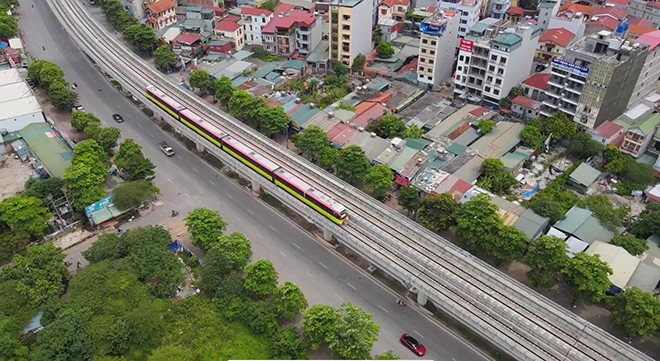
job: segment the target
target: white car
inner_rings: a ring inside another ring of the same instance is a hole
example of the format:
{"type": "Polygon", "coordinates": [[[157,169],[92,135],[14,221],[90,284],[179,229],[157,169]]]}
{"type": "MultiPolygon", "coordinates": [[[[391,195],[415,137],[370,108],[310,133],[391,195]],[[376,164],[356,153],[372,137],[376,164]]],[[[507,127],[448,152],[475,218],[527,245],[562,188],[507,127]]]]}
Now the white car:
{"type": "Polygon", "coordinates": [[[72,112],[74,111],[78,111],[85,112],[85,110],[83,106],[79,104],[75,105],[71,108],[72,112]]]}

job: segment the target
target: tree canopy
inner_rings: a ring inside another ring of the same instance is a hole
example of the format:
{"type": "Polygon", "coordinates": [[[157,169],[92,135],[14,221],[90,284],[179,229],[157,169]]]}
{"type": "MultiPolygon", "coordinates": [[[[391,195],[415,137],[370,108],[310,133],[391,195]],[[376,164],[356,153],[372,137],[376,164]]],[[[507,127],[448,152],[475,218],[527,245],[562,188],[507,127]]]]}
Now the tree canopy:
{"type": "Polygon", "coordinates": [[[123,31],[123,37],[140,53],[150,54],[154,52],[158,44],[158,37],[154,29],[144,24],[137,24],[126,26],[123,31]]]}
{"type": "Polygon", "coordinates": [[[568,148],[569,153],[574,156],[582,160],[586,160],[600,153],[604,148],[601,144],[593,140],[589,134],[584,132],[579,132],[570,139],[570,142],[568,148]]]}
{"type": "Polygon", "coordinates": [[[495,128],[497,123],[495,121],[488,119],[482,119],[479,123],[479,130],[480,130],[482,134],[487,134],[491,132],[495,128]]]}
{"type": "Polygon", "coordinates": [[[547,118],[546,123],[546,133],[552,135],[553,140],[557,140],[568,139],[574,136],[577,132],[577,127],[575,122],[571,121],[564,112],[559,111],[547,118]]]}
{"type": "Polygon", "coordinates": [[[217,212],[206,208],[197,208],[190,212],[185,219],[187,226],[192,238],[193,244],[205,250],[209,250],[216,244],[226,228],[227,224],[220,216],[217,212]]]}
{"type": "MultiPolygon", "coordinates": [[[[456,224],[456,215],[459,209],[459,205],[454,198],[452,194],[448,193],[428,195],[421,201],[417,215],[417,218],[423,226],[432,231],[437,232],[448,229],[456,224]]],[[[417,193],[415,196],[418,197],[417,193]]]]}
{"type": "Polygon", "coordinates": [[[169,45],[162,45],[156,49],[154,56],[154,64],[156,68],[164,72],[170,71],[176,66],[177,62],[177,56],[172,50],[169,45]]]}
{"type": "Polygon", "coordinates": [[[546,138],[544,131],[544,126],[543,121],[539,118],[535,118],[528,122],[520,133],[520,137],[523,143],[523,144],[536,150],[542,149],[546,138]]]}
{"type": "Polygon", "coordinates": [[[638,221],[634,223],[631,229],[631,233],[640,238],[645,239],[649,237],[653,234],[660,233],[660,204],[648,204],[645,209],[640,215],[638,221]]]}
{"type": "Polygon", "coordinates": [[[248,292],[257,297],[264,298],[273,295],[277,287],[278,279],[278,274],[271,262],[267,260],[260,260],[247,267],[246,271],[245,288],[248,292]]]}
{"type": "Polygon", "coordinates": [[[30,237],[36,237],[44,235],[47,228],[47,223],[51,217],[48,209],[40,199],[28,196],[19,195],[3,200],[0,204],[0,222],[4,224],[14,231],[26,232],[30,237]]]}
{"type": "Polygon", "coordinates": [[[274,291],[274,300],[275,310],[279,318],[286,319],[294,319],[299,313],[307,308],[308,303],[300,287],[293,283],[288,281],[274,291]]]}
{"type": "Polygon", "coordinates": [[[341,151],[337,164],[338,172],[338,176],[345,181],[352,184],[356,184],[359,181],[363,180],[369,171],[371,166],[370,162],[362,148],[356,145],[350,145],[341,151]]]}
{"type": "Polygon", "coordinates": [[[419,192],[419,190],[410,186],[400,187],[397,197],[397,203],[406,210],[409,214],[417,210],[420,206],[421,202],[419,192]]]}
{"type": "Polygon", "coordinates": [[[385,139],[393,137],[401,136],[406,129],[405,122],[400,118],[392,114],[387,113],[380,119],[376,121],[369,124],[366,129],[367,131],[374,132],[380,137],[385,139]]]}
{"type": "Polygon", "coordinates": [[[65,254],[62,251],[51,244],[29,247],[24,254],[17,254],[13,257],[11,265],[6,268],[6,277],[13,279],[18,281],[16,286],[17,291],[26,298],[30,304],[36,306],[43,305],[59,297],[64,291],[65,283],[68,278],[68,271],[64,263],[65,254]]]}
{"type": "Polygon", "coordinates": [[[226,107],[229,107],[229,103],[233,96],[235,91],[236,91],[232,84],[230,79],[226,76],[223,76],[215,82],[214,87],[215,93],[214,95],[217,100],[226,107]]]}
{"type": "Polygon", "coordinates": [[[198,69],[193,71],[190,75],[188,81],[189,79],[190,86],[194,89],[198,89],[204,94],[209,90],[210,90],[213,84],[210,75],[207,71],[202,69],[198,69]]]}
{"type": "Polygon", "coordinates": [[[591,302],[597,302],[601,300],[606,296],[605,293],[610,287],[611,283],[608,277],[613,271],[607,263],[601,260],[599,255],[589,255],[583,252],[575,254],[574,258],[569,261],[562,272],[573,288],[573,294],[575,299],[584,299],[591,302]]]}
{"type": "Polygon", "coordinates": [[[645,239],[640,239],[631,234],[627,234],[625,235],[618,235],[613,238],[610,243],[614,245],[619,246],[623,248],[632,255],[636,256],[640,255],[645,252],[649,248],[645,239]]]}
{"type": "Polygon", "coordinates": [[[389,166],[381,164],[376,166],[371,167],[365,176],[364,181],[366,188],[372,192],[373,197],[379,200],[383,200],[387,196],[388,192],[392,189],[394,176],[389,166]]]}
{"type": "Polygon", "coordinates": [[[303,156],[314,162],[318,160],[324,153],[325,149],[330,146],[330,142],[326,133],[319,127],[315,125],[312,125],[304,130],[303,132],[295,135],[292,139],[295,146],[299,149],[303,156]]]}
{"type": "Polygon", "coordinates": [[[91,113],[77,110],[72,112],[70,120],[71,126],[79,131],[84,131],[90,124],[95,123],[100,125],[102,122],[91,113]]]}
{"type": "Polygon", "coordinates": [[[114,191],[115,198],[114,201],[114,205],[120,209],[131,209],[136,208],[142,205],[147,201],[152,199],[156,193],[156,189],[149,181],[143,180],[138,180],[136,181],[131,181],[120,184],[114,191]]]}
{"type": "Polygon", "coordinates": [[[376,47],[377,56],[382,59],[387,59],[393,56],[395,52],[395,50],[391,43],[386,41],[381,41],[376,47]]]}
{"type": "Polygon", "coordinates": [[[98,144],[95,140],[89,139],[79,143],[75,149],[71,164],[65,171],[64,178],[67,188],[71,191],[74,200],[73,205],[76,210],[81,211],[87,206],[105,197],[106,193],[104,186],[104,182],[109,168],[109,162],[106,153],[98,144]]]}
{"type": "Polygon", "coordinates": [[[128,174],[131,180],[136,180],[151,179],[155,174],[155,167],[151,160],[144,157],[141,146],[129,137],[120,144],[119,150],[114,159],[114,162],[117,166],[128,174]]]}
{"type": "Polygon", "coordinates": [[[517,182],[514,176],[504,168],[504,164],[501,160],[493,158],[488,158],[483,161],[481,168],[483,172],[479,180],[478,185],[485,189],[498,194],[506,194],[512,186],[516,184],[517,182]]]}
{"type": "Polygon", "coordinates": [[[525,257],[524,262],[532,268],[527,274],[531,281],[538,286],[545,288],[550,288],[560,281],[562,271],[569,261],[567,254],[568,246],[564,240],[553,236],[543,236],[533,242],[528,252],[525,257]]]}
{"type": "Polygon", "coordinates": [[[629,336],[635,338],[656,335],[660,330],[660,301],[650,293],[641,290],[635,287],[624,291],[613,298],[610,302],[614,318],[614,323],[622,329],[629,336]]]}

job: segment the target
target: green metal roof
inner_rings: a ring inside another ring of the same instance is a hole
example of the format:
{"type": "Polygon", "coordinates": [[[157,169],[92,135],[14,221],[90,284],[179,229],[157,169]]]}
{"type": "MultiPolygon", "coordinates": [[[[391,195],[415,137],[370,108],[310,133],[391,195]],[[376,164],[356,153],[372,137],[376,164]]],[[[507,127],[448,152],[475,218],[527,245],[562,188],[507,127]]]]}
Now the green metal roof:
{"type": "Polygon", "coordinates": [[[458,156],[459,155],[465,152],[467,148],[467,146],[455,142],[450,145],[450,146],[446,148],[447,151],[458,156]]]}
{"type": "Polygon", "coordinates": [[[402,153],[397,157],[390,163],[390,168],[396,171],[400,171],[404,169],[405,165],[417,154],[418,150],[413,148],[405,147],[402,153]]]}
{"type": "Polygon", "coordinates": [[[564,219],[556,223],[554,226],[556,228],[567,233],[574,234],[583,223],[592,215],[592,211],[582,208],[576,206],[569,210],[566,214],[564,219]]]}
{"type": "Polygon", "coordinates": [[[291,115],[292,121],[302,126],[308,121],[315,115],[321,111],[317,108],[305,105],[291,115]]]}
{"type": "Polygon", "coordinates": [[[537,9],[544,8],[552,8],[557,4],[554,2],[541,2],[537,7],[537,9]]]}
{"type": "Polygon", "coordinates": [[[600,176],[601,172],[591,167],[585,163],[581,163],[570,175],[569,178],[573,181],[581,185],[588,187],[596,181],[599,176],[600,176]]]}
{"type": "Polygon", "coordinates": [[[660,122],[660,113],[652,113],[650,116],[637,122],[632,128],[636,128],[640,130],[644,135],[650,135],[656,128],[660,122]]]}
{"type": "Polygon", "coordinates": [[[488,28],[489,24],[484,23],[480,21],[481,22],[477,22],[470,30],[470,32],[478,33],[481,34],[488,28]]]}
{"type": "Polygon", "coordinates": [[[503,33],[493,39],[493,43],[494,42],[508,46],[512,46],[522,41],[521,37],[515,34],[507,33],[503,33]]]}
{"type": "Polygon", "coordinates": [[[48,123],[34,123],[25,127],[19,132],[27,144],[31,151],[39,160],[49,173],[54,176],[63,177],[65,169],[70,165],[73,153],[67,144],[60,138],[59,134],[52,129],[48,123]]]}
{"type": "Polygon", "coordinates": [[[282,64],[282,68],[292,68],[298,70],[302,70],[305,66],[306,65],[305,61],[293,59],[287,61],[282,64]]]}
{"type": "Polygon", "coordinates": [[[407,137],[405,146],[411,148],[416,149],[421,151],[422,150],[430,144],[432,143],[432,142],[425,139],[414,139],[408,138],[407,137]]]}

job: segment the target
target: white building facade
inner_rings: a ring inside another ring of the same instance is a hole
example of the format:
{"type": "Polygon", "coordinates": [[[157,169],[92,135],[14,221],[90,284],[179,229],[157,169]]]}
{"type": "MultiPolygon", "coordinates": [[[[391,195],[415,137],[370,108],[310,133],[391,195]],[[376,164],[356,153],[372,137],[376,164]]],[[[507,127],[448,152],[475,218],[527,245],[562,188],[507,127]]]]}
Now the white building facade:
{"type": "Polygon", "coordinates": [[[417,78],[418,82],[426,85],[430,88],[437,85],[441,82],[451,78],[455,52],[458,42],[459,15],[453,10],[440,10],[430,17],[424,20],[420,25],[420,29],[421,33],[419,59],[417,73],[417,78]]]}
{"type": "Polygon", "coordinates": [[[464,38],[469,32],[472,27],[479,21],[480,13],[484,0],[448,0],[446,1],[439,1],[438,6],[443,9],[449,9],[454,10],[460,13],[459,22],[459,37],[464,38]]]}
{"type": "Polygon", "coordinates": [[[329,28],[329,60],[336,61],[350,67],[354,59],[360,54],[367,55],[372,51],[373,4],[372,0],[333,0],[329,5],[329,13],[330,17],[329,28]]]}
{"type": "Polygon", "coordinates": [[[273,13],[269,10],[245,7],[243,7],[240,12],[241,20],[238,24],[242,24],[244,29],[246,44],[251,45],[256,45],[263,46],[262,30],[273,17],[273,13]]]}
{"type": "Polygon", "coordinates": [[[660,52],[660,30],[655,31],[641,36],[637,39],[637,43],[646,44],[649,46],[648,53],[646,57],[644,65],[640,73],[628,105],[630,107],[640,103],[646,97],[656,92],[656,83],[660,77],[660,60],[658,56],[660,52]]]}

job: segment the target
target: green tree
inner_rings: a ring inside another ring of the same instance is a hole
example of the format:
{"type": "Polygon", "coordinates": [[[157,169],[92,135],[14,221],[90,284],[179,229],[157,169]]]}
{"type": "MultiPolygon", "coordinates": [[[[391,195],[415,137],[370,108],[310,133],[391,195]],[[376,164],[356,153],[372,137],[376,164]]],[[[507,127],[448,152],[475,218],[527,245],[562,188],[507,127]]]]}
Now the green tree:
{"type": "Polygon", "coordinates": [[[335,325],[335,332],[331,334],[328,343],[329,347],[333,352],[333,357],[337,359],[354,360],[371,358],[371,350],[378,337],[380,326],[373,320],[373,316],[369,314],[349,303],[350,304],[343,304],[341,309],[338,310],[339,321],[335,325]]]}
{"type": "Polygon", "coordinates": [[[273,355],[273,357],[282,360],[294,360],[307,359],[306,350],[306,345],[295,330],[291,329],[285,329],[274,334],[271,339],[271,348],[273,355]]]}
{"type": "Polygon", "coordinates": [[[92,114],[87,112],[81,111],[73,111],[71,115],[70,122],[72,127],[73,127],[79,131],[85,130],[90,124],[95,123],[100,125],[101,121],[92,114]]]}
{"type": "Polygon", "coordinates": [[[117,142],[120,137],[121,132],[118,128],[114,127],[109,127],[105,128],[101,128],[94,132],[92,134],[88,133],[88,128],[85,128],[85,133],[87,133],[92,139],[96,140],[99,145],[104,149],[106,153],[111,154],[113,149],[117,146],[117,142]]]}
{"type": "Polygon", "coordinates": [[[652,296],[652,294],[633,287],[619,294],[611,300],[611,306],[614,317],[614,323],[618,326],[623,329],[628,336],[636,338],[656,335],[660,329],[660,301],[652,296]]]}
{"type": "Polygon", "coordinates": [[[28,78],[36,85],[40,85],[40,79],[41,81],[40,75],[41,71],[46,64],[53,64],[45,60],[36,60],[30,64],[28,68],[28,78]]]}
{"type": "Polygon", "coordinates": [[[618,235],[614,237],[610,243],[614,245],[619,246],[623,248],[632,255],[637,256],[643,254],[648,248],[647,241],[644,239],[640,239],[630,234],[625,235],[618,235]]]}
{"type": "Polygon", "coordinates": [[[260,298],[264,298],[273,295],[277,287],[278,278],[278,274],[271,262],[268,260],[260,260],[247,267],[246,272],[245,285],[245,289],[253,295],[260,298]]]}
{"type": "Polygon", "coordinates": [[[349,183],[354,184],[365,178],[370,169],[371,165],[362,148],[356,145],[350,145],[341,152],[337,165],[339,178],[340,178],[349,183]]]}
{"type": "Polygon", "coordinates": [[[71,108],[78,100],[78,94],[68,88],[66,83],[60,81],[50,84],[48,89],[48,93],[49,99],[54,107],[60,110],[66,110],[71,108]]]}
{"type": "Polygon", "coordinates": [[[367,189],[371,191],[374,198],[381,200],[385,199],[389,191],[392,189],[394,176],[391,169],[387,165],[381,164],[370,168],[364,178],[364,182],[367,189]]]}
{"type": "Polygon", "coordinates": [[[503,227],[503,223],[498,214],[498,207],[490,202],[490,196],[486,194],[481,194],[462,204],[456,214],[456,233],[459,239],[465,243],[469,250],[485,249],[487,245],[491,243],[493,237],[497,237],[500,233],[503,227]]]}
{"type": "Polygon", "coordinates": [[[488,119],[482,119],[479,123],[479,129],[482,134],[487,134],[491,132],[495,128],[497,123],[495,121],[488,119]]]}
{"type": "Polygon", "coordinates": [[[273,308],[273,303],[269,300],[260,300],[251,304],[246,311],[244,322],[255,334],[260,335],[272,336],[274,334],[278,331],[279,327],[273,308]]]}
{"type": "Polygon", "coordinates": [[[655,179],[653,167],[647,164],[638,163],[631,158],[626,164],[624,169],[623,180],[626,186],[631,190],[644,190],[646,187],[655,183],[655,179]]]}
{"type": "Polygon", "coordinates": [[[214,95],[217,100],[226,107],[228,108],[235,91],[235,89],[232,84],[230,79],[226,76],[223,75],[221,78],[216,81],[214,85],[215,93],[214,95]]]}
{"type": "Polygon", "coordinates": [[[92,244],[91,247],[84,251],[82,254],[91,264],[98,263],[105,260],[113,260],[125,257],[127,253],[126,245],[118,236],[113,233],[102,233],[99,237],[97,241],[92,244]]]}
{"type": "Polygon", "coordinates": [[[603,150],[603,146],[598,142],[594,141],[589,134],[583,132],[579,132],[572,137],[569,144],[568,149],[569,153],[576,157],[580,159],[585,160],[598,154],[603,150]]]}
{"type": "Polygon", "coordinates": [[[96,141],[89,139],[83,141],[78,144],[74,151],[74,155],[70,166],[65,171],[64,180],[67,187],[73,196],[73,205],[76,210],[81,211],[87,206],[105,197],[106,192],[103,185],[109,168],[107,155],[96,141]]]}
{"type": "Polygon", "coordinates": [[[150,357],[149,355],[148,361],[194,361],[197,359],[194,351],[188,348],[179,345],[169,344],[160,347],[154,350],[150,357]]]}
{"type": "Polygon", "coordinates": [[[27,181],[25,185],[25,190],[22,195],[29,197],[34,197],[42,200],[46,199],[49,195],[56,199],[64,195],[63,188],[65,187],[64,180],[58,177],[51,177],[44,180],[40,179],[36,179],[32,178],[27,181]]]}
{"type": "Polygon", "coordinates": [[[0,39],[8,39],[16,37],[18,34],[18,27],[15,19],[4,12],[0,13],[0,39]]]}
{"type": "Polygon", "coordinates": [[[454,198],[452,194],[448,193],[443,193],[426,196],[421,202],[417,216],[418,219],[423,226],[434,232],[438,232],[442,230],[446,230],[456,224],[456,216],[459,209],[459,205],[454,198]]]}
{"type": "Polygon", "coordinates": [[[279,1],[277,0],[267,0],[267,1],[261,4],[260,8],[263,9],[271,11],[271,12],[275,10],[275,8],[279,3],[279,1]]]}
{"type": "Polygon", "coordinates": [[[390,350],[388,350],[381,354],[377,355],[376,354],[373,358],[376,360],[400,360],[400,356],[390,350]]]}
{"type": "Polygon", "coordinates": [[[244,270],[251,259],[253,254],[249,240],[242,233],[233,233],[229,235],[219,235],[217,240],[207,252],[207,256],[202,269],[202,279],[203,283],[207,284],[207,288],[212,288],[225,277],[231,273],[244,270]]]}
{"type": "Polygon", "coordinates": [[[597,302],[601,300],[605,297],[605,292],[610,288],[611,284],[608,276],[612,274],[612,270],[608,264],[601,260],[599,254],[589,255],[585,253],[577,253],[574,258],[570,260],[562,271],[567,280],[573,288],[573,293],[574,299],[584,299],[591,302],[597,302]]]}
{"type": "Polygon", "coordinates": [[[268,107],[268,105],[263,98],[254,96],[248,92],[243,90],[238,90],[234,92],[229,104],[230,114],[239,119],[253,128],[258,129],[260,125],[260,116],[263,109],[268,107]]]}
{"type": "Polygon", "coordinates": [[[127,25],[123,30],[123,35],[125,39],[141,53],[149,54],[155,51],[158,44],[158,37],[156,34],[154,29],[143,24],[127,25]]]}
{"type": "Polygon", "coordinates": [[[630,232],[639,238],[645,239],[656,233],[660,233],[660,204],[648,204],[645,209],[640,215],[638,221],[634,223],[630,232]]]}
{"type": "Polygon", "coordinates": [[[325,149],[329,147],[330,142],[326,133],[320,127],[313,125],[304,130],[302,133],[294,135],[292,139],[294,144],[300,151],[303,156],[315,162],[324,154],[325,149]]]}
{"type": "Polygon", "coordinates": [[[17,280],[17,291],[22,295],[26,297],[31,305],[38,306],[46,303],[59,297],[64,292],[64,285],[68,277],[68,271],[64,263],[65,254],[62,251],[51,244],[46,245],[39,245],[28,248],[25,254],[18,254],[13,257],[11,265],[7,267],[5,271],[8,278],[17,280]]]}
{"type": "Polygon", "coordinates": [[[568,247],[564,240],[553,236],[543,236],[533,242],[523,261],[531,268],[527,274],[531,281],[536,285],[545,288],[550,288],[559,282],[561,278],[561,273],[569,261],[567,253],[568,247]]]}
{"type": "Polygon", "coordinates": [[[0,222],[6,224],[11,230],[24,232],[33,237],[38,237],[44,235],[47,228],[47,223],[50,219],[51,215],[41,199],[27,196],[18,195],[7,199],[0,202],[0,222]]]}
{"type": "Polygon", "coordinates": [[[591,210],[596,218],[598,218],[601,224],[607,228],[613,230],[622,224],[623,219],[627,218],[629,210],[628,208],[624,207],[615,208],[614,206],[608,197],[604,195],[595,195],[583,198],[578,201],[578,206],[591,210]]]}
{"type": "Polygon", "coordinates": [[[277,316],[281,319],[294,319],[299,313],[307,308],[308,303],[300,287],[293,283],[287,281],[281,286],[276,289],[274,293],[274,303],[277,316]]]}
{"type": "Polygon", "coordinates": [[[340,316],[336,309],[330,306],[324,305],[314,305],[303,315],[303,328],[307,342],[308,342],[312,350],[317,350],[323,345],[328,343],[332,334],[336,332],[337,323],[339,322],[340,316]]]}
{"type": "Polygon", "coordinates": [[[319,160],[319,164],[320,166],[333,171],[339,160],[340,154],[339,150],[331,146],[326,146],[319,160]]]}
{"type": "Polygon", "coordinates": [[[154,56],[154,64],[156,68],[164,72],[168,72],[172,70],[176,66],[177,62],[177,56],[172,50],[169,45],[162,45],[156,49],[154,56]]]}
{"type": "Polygon", "coordinates": [[[608,144],[603,150],[603,157],[606,163],[612,162],[612,161],[623,157],[623,154],[620,149],[616,147],[611,144],[608,144]]]}
{"type": "Polygon", "coordinates": [[[568,118],[564,112],[559,111],[547,118],[546,123],[546,134],[552,134],[552,139],[557,140],[568,139],[574,136],[577,132],[577,128],[575,123],[568,118]]]}
{"type": "Polygon", "coordinates": [[[120,144],[119,151],[115,157],[114,162],[118,167],[128,173],[131,180],[151,179],[155,173],[155,165],[147,158],[145,158],[142,152],[142,147],[129,137],[120,144]]]}
{"type": "Polygon", "coordinates": [[[425,134],[424,130],[415,124],[414,124],[409,127],[406,128],[402,133],[402,137],[410,139],[417,139],[421,138],[425,134]]]}
{"type": "Polygon", "coordinates": [[[377,56],[382,59],[387,59],[393,56],[395,52],[395,50],[391,43],[386,41],[381,41],[376,48],[377,56]]]}
{"type": "Polygon", "coordinates": [[[357,73],[362,72],[366,63],[366,59],[365,55],[361,54],[358,54],[353,61],[353,63],[351,66],[351,71],[357,73]]]}
{"type": "Polygon", "coordinates": [[[481,167],[483,173],[480,178],[478,185],[485,189],[498,194],[503,194],[507,193],[511,187],[517,183],[517,182],[514,176],[504,168],[504,164],[501,160],[493,158],[489,158],[484,160],[481,167]]]}
{"type": "Polygon", "coordinates": [[[189,79],[190,86],[194,89],[199,89],[203,95],[213,86],[210,74],[205,70],[199,69],[194,71],[190,74],[189,79]]]}
{"type": "Polygon", "coordinates": [[[114,205],[120,209],[134,209],[144,204],[155,196],[156,192],[156,188],[148,181],[144,180],[138,180],[136,181],[131,181],[120,184],[115,190],[114,194],[115,196],[114,205]]]}
{"type": "Polygon", "coordinates": [[[259,128],[262,133],[270,137],[281,133],[286,130],[291,122],[291,118],[286,113],[282,107],[263,107],[259,112],[259,120],[260,126],[259,128]]]}
{"type": "Polygon", "coordinates": [[[544,126],[543,121],[539,118],[535,118],[528,122],[520,133],[520,137],[523,143],[524,144],[536,150],[543,148],[546,137],[544,133],[544,126]]]}
{"type": "Polygon", "coordinates": [[[65,308],[52,323],[39,334],[31,359],[35,361],[66,360],[92,360],[93,356],[96,352],[97,346],[92,337],[91,325],[90,325],[93,315],[91,311],[85,308],[79,309],[69,308],[65,308]]]}
{"type": "Polygon", "coordinates": [[[390,114],[385,114],[379,121],[371,123],[367,128],[368,131],[372,131],[376,133],[379,137],[384,138],[388,138],[392,137],[401,136],[406,129],[405,122],[400,118],[394,115],[390,114]]]}
{"type": "Polygon", "coordinates": [[[400,188],[397,197],[397,203],[407,211],[409,216],[411,212],[415,212],[420,206],[421,202],[419,192],[416,188],[409,186],[405,186],[400,188]]]}
{"type": "Polygon", "coordinates": [[[64,74],[60,67],[53,63],[49,62],[44,62],[41,66],[38,77],[39,77],[39,84],[42,88],[47,89],[53,84],[59,82],[64,84],[64,74]]]}
{"type": "Polygon", "coordinates": [[[185,219],[187,228],[191,235],[192,240],[195,245],[205,250],[211,249],[219,240],[227,226],[227,223],[220,216],[218,212],[205,208],[197,208],[190,212],[185,219]]]}
{"type": "Polygon", "coordinates": [[[490,238],[484,248],[487,253],[494,258],[498,264],[509,263],[518,260],[522,257],[528,246],[528,239],[525,233],[512,226],[503,226],[495,236],[490,238]]]}

